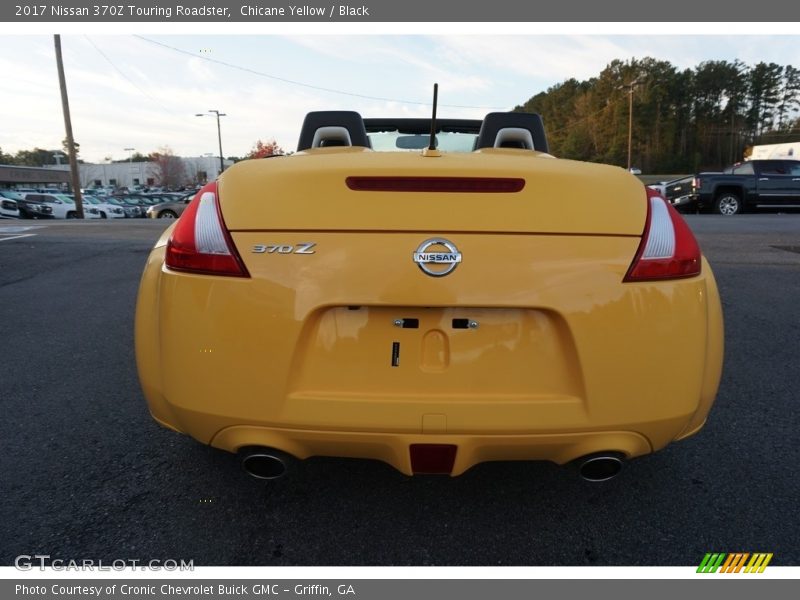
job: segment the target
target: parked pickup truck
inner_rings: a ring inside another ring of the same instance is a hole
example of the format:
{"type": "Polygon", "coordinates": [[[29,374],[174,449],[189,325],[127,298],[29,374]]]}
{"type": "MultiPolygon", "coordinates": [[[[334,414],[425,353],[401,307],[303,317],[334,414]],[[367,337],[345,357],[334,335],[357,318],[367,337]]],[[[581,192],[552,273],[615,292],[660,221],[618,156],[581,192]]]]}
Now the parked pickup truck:
{"type": "Polygon", "coordinates": [[[701,210],[711,210],[717,214],[732,215],[761,207],[781,208],[786,207],[800,207],[800,160],[753,160],[735,164],[720,173],[700,173],[695,176],[689,206],[701,210]]]}

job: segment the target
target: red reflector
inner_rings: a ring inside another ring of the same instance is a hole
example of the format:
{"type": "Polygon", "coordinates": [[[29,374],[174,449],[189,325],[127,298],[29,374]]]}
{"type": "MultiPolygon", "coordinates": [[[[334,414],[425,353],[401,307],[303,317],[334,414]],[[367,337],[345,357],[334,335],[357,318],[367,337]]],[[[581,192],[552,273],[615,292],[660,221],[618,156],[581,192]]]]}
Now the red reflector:
{"type": "Polygon", "coordinates": [[[410,444],[410,453],[412,470],[414,474],[449,474],[452,472],[457,450],[457,445],[441,444],[410,444]]]}
{"type": "Polygon", "coordinates": [[[416,192],[445,192],[468,193],[513,193],[521,191],[525,185],[525,180],[521,178],[490,178],[468,177],[398,177],[367,176],[363,177],[346,177],[346,184],[349,189],[356,191],[416,192]]]}

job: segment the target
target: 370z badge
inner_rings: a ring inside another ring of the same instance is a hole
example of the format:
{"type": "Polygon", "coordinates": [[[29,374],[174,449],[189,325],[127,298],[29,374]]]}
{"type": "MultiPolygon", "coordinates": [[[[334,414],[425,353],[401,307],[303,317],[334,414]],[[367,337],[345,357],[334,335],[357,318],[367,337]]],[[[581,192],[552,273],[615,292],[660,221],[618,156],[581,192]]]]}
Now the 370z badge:
{"type": "Polygon", "coordinates": [[[279,245],[275,244],[259,245],[255,245],[251,248],[253,253],[284,254],[314,254],[316,250],[312,249],[316,246],[316,242],[301,242],[294,245],[279,245]]]}

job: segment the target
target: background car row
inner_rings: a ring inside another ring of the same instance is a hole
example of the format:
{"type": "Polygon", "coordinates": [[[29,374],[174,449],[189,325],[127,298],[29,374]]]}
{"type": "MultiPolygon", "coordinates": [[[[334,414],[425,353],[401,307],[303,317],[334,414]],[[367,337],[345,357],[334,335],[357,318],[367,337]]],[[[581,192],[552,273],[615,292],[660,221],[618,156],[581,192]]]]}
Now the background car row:
{"type": "Polygon", "coordinates": [[[143,218],[149,216],[168,218],[175,218],[181,214],[172,208],[167,208],[162,215],[160,210],[154,215],[150,213],[151,210],[158,209],[174,203],[188,202],[194,196],[195,190],[176,192],[151,192],[129,193],[118,190],[109,195],[107,188],[98,190],[88,190],[84,191],[84,197],[90,203],[98,204],[98,203],[111,205],[122,210],[125,218],[143,218]]]}
{"type": "MultiPolygon", "coordinates": [[[[149,216],[155,218],[177,218],[194,195],[194,192],[125,194],[110,195],[87,189],[83,194],[84,219],[142,218],[149,216]]],[[[73,194],[50,189],[32,190],[0,190],[0,218],[13,219],[69,219],[79,217],[73,194]]]]}

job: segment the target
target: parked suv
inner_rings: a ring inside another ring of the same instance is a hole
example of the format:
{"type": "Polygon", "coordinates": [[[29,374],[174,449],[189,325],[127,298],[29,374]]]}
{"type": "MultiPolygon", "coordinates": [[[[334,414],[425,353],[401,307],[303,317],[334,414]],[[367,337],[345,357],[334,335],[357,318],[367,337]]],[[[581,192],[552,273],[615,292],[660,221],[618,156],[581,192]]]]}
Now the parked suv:
{"type": "Polygon", "coordinates": [[[7,199],[15,201],[19,212],[19,218],[26,219],[46,219],[53,218],[53,212],[51,207],[43,203],[32,200],[26,199],[25,194],[4,190],[0,192],[0,199],[7,199]]]}
{"type": "MultiPolygon", "coordinates": [[[[52,209],[52,213],[55,218],[63,219],[78,218],[77,207],[73,199],[65,194],[51,194],[27,193],[24,198],[37,202],[49,205],[52,209]]],[[[100,213],[96,208],[92,208],[91,205],[85,204],[83,208],[84,210],[84,217],[88,219],[93,218],[100,218],[100,213]]]]}
{"type": "Polygon", "coordinates": [[[4,197],[0,197],[0,218],[14,218],[12,219],[19,218],[20,213],[17,205],[17,201],[13,199],[8,198],[4,197]]]}

